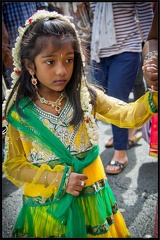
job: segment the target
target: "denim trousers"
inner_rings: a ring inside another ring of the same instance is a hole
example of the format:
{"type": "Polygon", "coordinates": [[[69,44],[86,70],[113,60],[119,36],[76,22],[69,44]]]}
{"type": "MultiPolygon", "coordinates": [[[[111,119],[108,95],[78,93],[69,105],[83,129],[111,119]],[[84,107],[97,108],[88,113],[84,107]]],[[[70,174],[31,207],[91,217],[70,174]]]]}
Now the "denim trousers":
{"type": "MultiPolygon", "coordinates": [[[[124,52],[119,54],[108,57],[100,58],[100,62],[96,63],[95,61],[91,61],[91,71],[92,79],[93,83],[97,84],[103,87],[108,95],[114,97],[128,103],[129,95],[133,88],[136,81],[141,63],[141,53],[129,52],[124,52]]],[[[120,128],[112,124],[112,129],[114,145],[114,150],[126,150],[128,143],[128,129],[124,128],[120,128]]]]}

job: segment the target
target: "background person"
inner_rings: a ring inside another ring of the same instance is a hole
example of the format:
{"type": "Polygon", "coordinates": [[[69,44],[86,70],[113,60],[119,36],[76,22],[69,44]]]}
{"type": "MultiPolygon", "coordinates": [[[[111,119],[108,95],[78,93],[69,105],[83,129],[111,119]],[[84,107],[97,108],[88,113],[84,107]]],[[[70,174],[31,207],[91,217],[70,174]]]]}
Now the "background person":
{"type": "MultiPolygon", "coordinates": [[[[90,2],[90,6],[93,11],[93,20],[91,46],[91,63],[92,71],[96,84],[103,86],[107,94],[111,96],[119,99],[125,102],[128,102],[130,92],[131,92],[137,78],[141,62],[142,42],[140,33],[135,17],[136,12],[140,24],[143,37],[145,41],[152,22],[153,14],[152,6],[150,2],[128,2],[123,3],[109,2],[90,2]]],[[[128,157],[126,152],[128,148],[132,147],[135,142],[141,138],[141,136],[137,138],[135,137],[128,139],[128,129],[120,128],[112,124],[112,130],[113,136],[109,141],[105,143],[105,147],[114,147],[114,151],[112,159],[108,164],[105,171],[109,174],[117,174],[121,172],[124,167],[128,164],[128,157]]]]}
{"type": "Polygon", "coordinates": [[[39,9],[47,9],[49,3],[45,2],[2,2],[2,53],[3,69],[3,73],[4,79],[6,82],[8,88],[10,88],[12,83],[11,84],[11,80],[12,80],[10,76],[13,71],[13,62],[11,50],[13,47],[15,43],[16,39],[18,35],[18,27],[24,25],[26,20],[35,12],[39,9]]]}

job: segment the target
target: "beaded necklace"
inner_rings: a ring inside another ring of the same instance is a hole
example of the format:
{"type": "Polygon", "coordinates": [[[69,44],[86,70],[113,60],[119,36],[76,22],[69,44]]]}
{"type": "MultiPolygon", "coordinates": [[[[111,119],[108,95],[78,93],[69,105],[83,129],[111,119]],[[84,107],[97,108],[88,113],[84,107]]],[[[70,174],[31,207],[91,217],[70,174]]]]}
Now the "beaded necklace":
{"type": "Polygon", "coordinates": [[[50,105],[54,110],[55,108],[56,114],[56,116],[58,116],[61,110],[61,103],[64,97],[64,93],[62,92],[61,94],[55,102],[50,100],[46,100],[45,98],[40,96],[37,90],[36,92],[37,96],[41,103],[48,105],[50,105]]]}

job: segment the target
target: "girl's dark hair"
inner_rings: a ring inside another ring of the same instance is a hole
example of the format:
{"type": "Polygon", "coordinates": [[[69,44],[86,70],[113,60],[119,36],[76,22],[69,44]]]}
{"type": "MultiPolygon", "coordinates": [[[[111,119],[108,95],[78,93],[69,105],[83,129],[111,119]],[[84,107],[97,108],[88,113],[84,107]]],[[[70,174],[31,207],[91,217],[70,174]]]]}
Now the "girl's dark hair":
{"type": "MultiPolygon", "coordinates": [[[[31,83],[31,76],[28,71],[24,65],[24,61],[26,60],[35,66],[34,61],[35,57],[47,46],[47,41],[46,37],[52,40],[53,46],[56,44],[57,49],[67,42],[73,43],[74,53],[74,65],[72,77],[65,88],[66,93],[73,108],[73,116],[70,122],[71,125],[77,125],[83,118],[83,112],[81,107],[80,94],[81,80],[84,73],[82,57],[81,56],[80,48],[76,33],[74,29],[70,24],[63,20],[56,18],[49,18],[51,19],[45,18],[47,19],[41,19],[37,21],[32,23],[26,31],[22,39],[21,48],[21,57],[20,55],[22,67],[20,76],[14,87],[12,92],[8,100],[6,106],[6,110],[8,105],[8,104],[14,93],[17,89],[17,95],[15,101],[15,105],[20,115],[24,115],[19,107],[19,102],[21,98],[27,96],[34,100],[36,97],[36,92],[34,87],[31,83]]],[[[96,94],[94,90],[87,84],[89,91],[91,95],[91,102],[95,108],[95,102],[96,94]]]]}

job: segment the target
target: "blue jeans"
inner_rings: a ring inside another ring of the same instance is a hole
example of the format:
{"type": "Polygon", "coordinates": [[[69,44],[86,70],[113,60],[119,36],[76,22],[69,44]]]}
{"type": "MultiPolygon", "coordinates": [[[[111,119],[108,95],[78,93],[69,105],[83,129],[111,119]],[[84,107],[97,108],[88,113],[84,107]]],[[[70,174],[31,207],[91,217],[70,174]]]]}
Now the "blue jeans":
{"type": "MultiPolygon", "coordinates": [[[[104,58],[100,58],[100,63],[96,63],[95,61],[91,61],[91,70],[93,79],[93,83],[95,83],[102,86],[105,90],[108,95],[119,99],[125,102],[128,102],[130,92],[131,92],[135,83],[138,74],[141,61],[141,53],[124,52],[124,53],[119,54],[104,58]]],[[[122,128],[120,128],[114,125],[112,125],[113,138],[114,144],[114,149],[117,150],[125,150],[127,149],[128,141],[128,129],[122,128]]]]}

